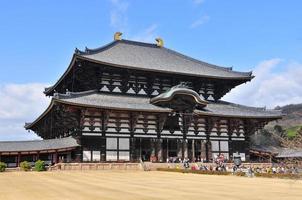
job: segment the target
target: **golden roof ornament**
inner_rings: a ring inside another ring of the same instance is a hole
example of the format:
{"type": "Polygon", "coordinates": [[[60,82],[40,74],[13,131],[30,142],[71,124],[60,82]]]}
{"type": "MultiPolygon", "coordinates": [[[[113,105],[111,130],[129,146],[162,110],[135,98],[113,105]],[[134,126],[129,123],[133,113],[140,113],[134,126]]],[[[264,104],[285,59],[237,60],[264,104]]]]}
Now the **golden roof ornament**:
{"type": "Polygon", "coordinates": [[[114,39],[115,41],[120,40],[121,40],[121,37],[122,33],[120,32],[116,32],[114,35],[114,39]]]}
{"type": "Polygon", "coordinates": [[[156,45],[159,47],[163,47],[164,43],[162,38],[159,37],[155,39],[157,43],[156,45]]]}

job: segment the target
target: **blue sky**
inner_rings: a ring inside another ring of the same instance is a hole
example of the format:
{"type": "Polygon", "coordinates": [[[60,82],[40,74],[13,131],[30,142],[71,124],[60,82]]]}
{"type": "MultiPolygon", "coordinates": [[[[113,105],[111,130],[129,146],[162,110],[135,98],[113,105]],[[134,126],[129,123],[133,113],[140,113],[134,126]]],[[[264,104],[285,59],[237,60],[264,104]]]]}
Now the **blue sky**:
{"type": "Polygon", "coordinates": [[[43,111],[50,100],[42,95],[43,87],[53,84],[62,74],[67,67],[74,51],[75,47],[82,49],[86,46],[91,48],[98,47],[112,41],[114,32],[119,31],[123,32],[123,38],[151,42],[158,36],[164,38],[165,46],[204,61],[223,66],[233,66],[234,70],[245,71],[253,70],[257,78],[250,83],[234,89],[225,98],[230,101],[257,106],[265,106],[272,107],[282,104],[302,102],[301,78],[302,72],[302,1],[260,0],[247,1],[237,0],[175,0],[153,1],[123,0],[92,0],[88,1],[64,0],[23,0],[0,1],[0,115],[0,139],[21,139],[36,138],[31,134],[24,135],[23,125],[24,121],[31,121],[43,111]],[[7,136],[8,131],[11,135],[7,136]]]}

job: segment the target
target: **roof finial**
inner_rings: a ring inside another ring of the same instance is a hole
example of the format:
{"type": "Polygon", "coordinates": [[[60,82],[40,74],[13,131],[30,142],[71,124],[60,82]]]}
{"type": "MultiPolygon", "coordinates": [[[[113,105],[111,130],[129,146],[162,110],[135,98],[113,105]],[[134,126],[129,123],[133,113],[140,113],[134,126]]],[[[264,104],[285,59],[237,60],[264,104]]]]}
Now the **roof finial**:
{"type": "Polygon", "coordinates": [[[114,35],[114,39],[115,41],[120,40],[121,40],[121,37],[122,33],[120,32],[116,32],[114,35]]]}
{"type": "Polygon", "coordinates": [[[164,43],[162,38],[159,37],[155,39],[157,43],[158,48],[159,47],[163,47],[164,43]]]}

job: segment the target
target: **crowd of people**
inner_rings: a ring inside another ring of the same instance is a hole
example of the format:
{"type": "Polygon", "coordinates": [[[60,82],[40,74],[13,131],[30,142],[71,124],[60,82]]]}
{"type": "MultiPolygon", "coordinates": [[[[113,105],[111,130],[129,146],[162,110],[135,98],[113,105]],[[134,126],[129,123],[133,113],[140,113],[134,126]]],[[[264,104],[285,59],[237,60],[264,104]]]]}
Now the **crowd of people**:
{"type": "Polygon", "coordinates": [[[181,168],[181,166],[186,169],[196,170],[211,171],[231,172],[234,173],[242,172],[247,174],[249,176],[253,176],[254,173],[258,173],[285,174],[296,174],[302,172],[296,167],[292,166],[288,166],[284,164],[274,164],[271,166],[263,166],[251,165],[247,166],[240,163],[227,163],[226,160],[223,155],[218,155],[213,161],[211,164],[202,162],[203,160],[204,159],[196,160],[194,161],[196,162],[192,162],[187,158],[183,159],[176,157],[172,157],[167,159],[168,164],[169,163],[177,163],[176,168],[181,168]]]}

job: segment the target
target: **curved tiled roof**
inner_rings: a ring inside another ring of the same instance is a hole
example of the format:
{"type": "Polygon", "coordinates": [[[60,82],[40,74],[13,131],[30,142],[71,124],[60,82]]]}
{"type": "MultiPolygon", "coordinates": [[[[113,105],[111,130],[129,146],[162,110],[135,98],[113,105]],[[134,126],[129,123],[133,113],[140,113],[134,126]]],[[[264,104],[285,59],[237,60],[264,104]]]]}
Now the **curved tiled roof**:
{"type": "Polygon", "coordinates": [[[86,48],[84,52],[76,49],[69,66],[67,69],[57,82],[52,86],[45,89],[44,93],[47,94],[55,89],[55,88],[64,78],[72,68],[76,60],[79,59],[86,60],[92,62],[121,68],[141,70],[148,72],[156,72],[170,74],[187,75],[185,76],[201,77],[217,79],[225,79],[234,80],[249,81],[254,77],[251,72],[243,72],[233,71],[231,67],[223,67],[207,63],[182,54],[164,47],[159,47],[155,44],[126,40],[116,40],[102,47],[94,49],[90,49],[86,48]]]}
{"type": "MultiPolygon", "coordinates": [[[[168,108],[159,107],[150,103],[150,98],[146,97],[139,96],[130,96],[114,94],[110,94],[100,93],[95,90],[80,92],[69,92],[66,94],[58,94],[54,95],[52,102],[56,101],[61,103],[66,104],[89,107],[93,107],[110,109],[125,110],[143,111],[158,112],[171,112],[172,110],[168,108]]],[[[251,107],[232,103],[224,101],[218,101],[216,102],[208,101],[208,104],[202,109],[193,111],[197,114],[212,115],[218,116],[235,117],[265,118],[282,118],[282,113],[277,110],[271,110],[263,108],[251,107]]]]}
{"type": "Polygon", "coordinates": [[[241,117],[260,118],[279,118],[283,117],[281,111],[277,110],[272,110],[264,108],[246,106],[244,105],[236,104],[219,100],[221,101],[213,102],[209,102],[209,103],[204,109],[203,113],[207,113],[219,116],[232,116],[241,117]]]}
{"type": "Polygon", "coordinates": [[[38,151],[45,151],[50,150],[63,149],[75,147],[79,146],[79,145],[74,138],[70,137],[66,137],[66,138],[53,139],[43,140],[23,141],[4,141],[0,142],[0,152],[19,152],[38,151]]]}
{"type": "MultiPolygon", "coordinates": [[[[173,87],[167,91],[157,96],[150,99],[150,103],[156,105],[158,105],[162,107],[173,107],[172,103],[173,99],[175,99],[176,96],[179,95],[186,97],[191,97],[190,104],[197,105],[200,107],[205,107],[207,104],[207,102],[201,98],[197,92],[186,87],[184,83],[181,84],[173,87]]],[[[176,105],[176,107],[179,107],[179,105],[176,105]]]]}
{"type": "Polygon", "coordinates": [[[111,109],[128,110],[144,111],[165,112],[170,112],[172,109],[163,108],[150,104],[150,99],[145,97],[137,96],[130,96],[114,94],[109,94],[99,93],[94,90],[89,91],[81,92],[70,92],[67,94],[58,94],[53,97],[58,101],[62,103],[80,105],[90,107],[95,107],[111,109]]]}
{"type": "MultiPolygon", "coordinates": [[[[141,96],[127,96],[127,95],[100,93],[96,90],[90,90],[92,91],[78,92],[69,92],[65,94],[55,94],[48,108],[32,123],[26,123],[25,126],[26,129],[30,129],[33,125],[45,116],[52,108],[55,103],[60,103],[64,104],[77,106],[82,107],[89,107],[119,110],[143,111],[150,112],[170,112],[173,110],[171,109],[157,106],[150,103],[150,98],[141,96]]],[[[195,109],[193,113],[197,114],[211,116],[231,117],[250,118],[259,118],[278,119],[282,117],[281,111],[275,110],[269,110],[264,108],[260,108],[252,107],[221,101],[213,102],[208,100],[208,104],[202,109],[195,109]]]]}
{"type": "Polygon", "coordinates": [[[275,155],[277,159],[278,158],[301,158],[302,156],[302,149],[300,148],[295,149],[291,148],[287,148],[276,146],[271,146],[257,145],[253,145],[252,147],[251,145],[251,150],[254,150],[260,152],[267,152],[275,155]]]}
{"type": "Polygon", "coordinates": [[[164,47],[159,47],[155,44],[124,40],[117,40],[103,47],[95,49],[87,49],[83,52],[76,49],[76,54],[81,56],[90,60],[122,67],[140,69],[148,71],[154,71],[195,76],[231,79],[245,79],[249,80],[253,77],[251,72],[240,72],[234,71],[230,68],[223,67],[207,63],[190,57],[164,47]]]}

